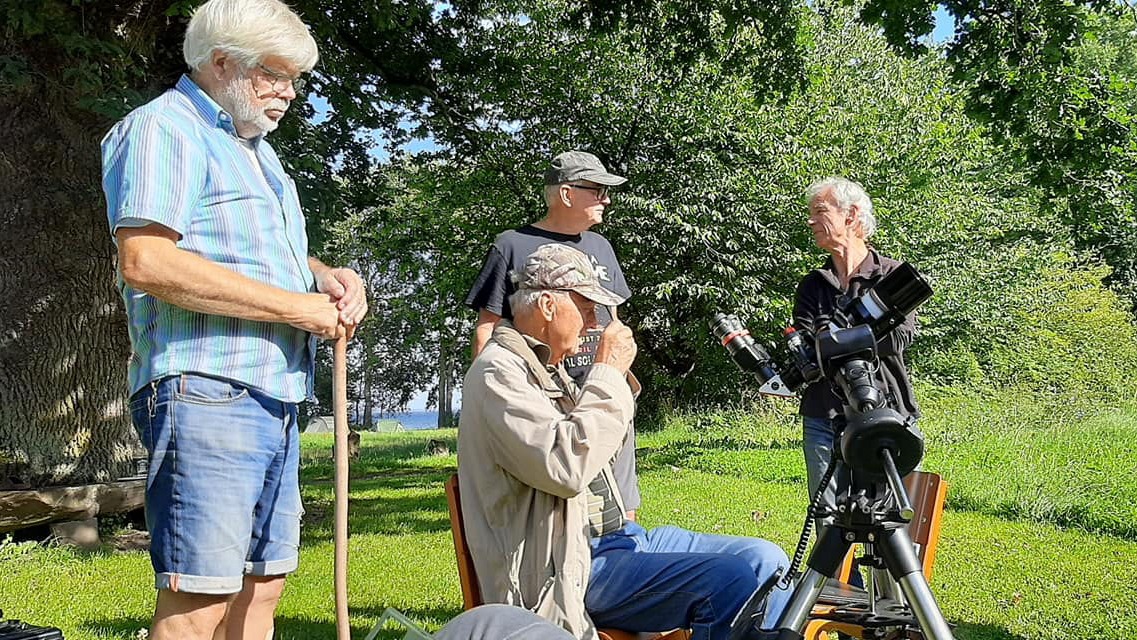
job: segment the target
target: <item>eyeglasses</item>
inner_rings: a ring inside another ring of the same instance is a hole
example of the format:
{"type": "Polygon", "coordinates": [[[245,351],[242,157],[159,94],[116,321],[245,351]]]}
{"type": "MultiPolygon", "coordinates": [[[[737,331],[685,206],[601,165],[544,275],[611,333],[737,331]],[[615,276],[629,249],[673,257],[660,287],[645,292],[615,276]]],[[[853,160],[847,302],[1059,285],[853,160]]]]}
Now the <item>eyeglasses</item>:
{"type": "Polygon", "coordinates": [[[569,187],[591,191],[595,193],[598,200],[604,200],[609,194],[609,186],[593,186],[572,184],[568,184],[569,187]]]}
{"type": "Polygon", "coordinates": [[[290,85],[295,93],[301,93],[304,89],[307,83],[305,79],[301,77],[294,78],[270,69],[262,64],[258,64],[257,68],[272,81],[271,87],[273,91],[279,93],[285,90],[290,85]]]}

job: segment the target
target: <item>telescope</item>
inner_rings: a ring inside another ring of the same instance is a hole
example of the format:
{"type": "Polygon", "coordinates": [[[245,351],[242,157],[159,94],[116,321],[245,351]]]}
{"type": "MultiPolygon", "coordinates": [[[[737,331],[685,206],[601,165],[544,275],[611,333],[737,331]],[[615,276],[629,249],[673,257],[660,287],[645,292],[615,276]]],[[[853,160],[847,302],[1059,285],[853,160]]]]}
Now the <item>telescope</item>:
{"type": "MultiPolygon", "coordinates": [[[[793,581],[793,595],[772,633],[779,640],[801,639],[810,611],[854,542],[871,543],[906,601],[906,610],[915,615],[899,618],[898,626],[918,626],[923,636],[932,640],[952,640],[952,635],[921,571],[906,526],[915,514],[901,478],[917,468],[924,455],[924,439],[913,418],[899,413],[876,374],[879,366],[877,345],[934,293],[926,279],[911,265],[904,262],[863,294],[842,303],[824,328],[789,327],[784,333],[784,353],[777,359],[755,341],[736,316],[717,312],[709,327],[741,369],[758,377],[762,394],[792,398],[809,385],[829,383],[842,402],[842,414],[834,420],[840,442],[812,500],[798,548],[784,581],[793,581]],[[826,487],[840,463],[848,467],[850,486],[837,497],[836,510],[825,514],[819,510],[826,487]],[[834,517],[832,525],[823,527],[803,573],[797,573],[806,548],[813,519],[823,515],[834,517]]],[[[754,637],[754,621],[774,584],[767,584],[758,590],[735,619],[730,640],[754,637]]]]}
{"type": "Polygon", "coordinates": [[[779,361],[755,341],[736,316],[717,312],[710,325],[711,331],[742,370],[756,375],[762,383],[759,393],[781,397],[792,397],[809,385],[828,379],[843,402],[846,425],[841,438],[841,457],[848,466],[880,479],[887,477],[881,451],[888,451],[901,477],[917,467],[923,456],[925,441],[913,421],[905,419],[890,404],[876,377],[877,342],[886,336],[933,293],[931,286],[909,263],[903,263],[864,294],[847,302],[815,337],[805,329],[787,328],[784,333],[786,355],[779,361]]]}

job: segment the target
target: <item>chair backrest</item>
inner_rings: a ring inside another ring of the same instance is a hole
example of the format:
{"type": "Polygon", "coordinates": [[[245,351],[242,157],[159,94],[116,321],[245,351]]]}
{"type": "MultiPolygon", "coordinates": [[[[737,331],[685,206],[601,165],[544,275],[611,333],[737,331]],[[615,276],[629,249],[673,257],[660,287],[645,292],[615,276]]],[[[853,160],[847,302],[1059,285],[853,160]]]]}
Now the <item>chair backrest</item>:
{"type": "Polygon", "coordinates": [[[475,567],[464,536],[464,523],[461,511],[461,506],[458,477],[455,473],[445,482],[445,489],[449,510],[451,529],[454,544],[463,599],[464,609],[469,610],[484,603],[478,584],[475,567]]]}
{"type": "Polygon", "coordinates": [[[926,579],[930,582],[940,535],[941,523],[948,485],[938,474],[927,472],[913,471],[905,479],[905,486],[916,513],[908,528],[909,536],[917,547],[917,554],[921,561],[922,569],[926,579]]]}

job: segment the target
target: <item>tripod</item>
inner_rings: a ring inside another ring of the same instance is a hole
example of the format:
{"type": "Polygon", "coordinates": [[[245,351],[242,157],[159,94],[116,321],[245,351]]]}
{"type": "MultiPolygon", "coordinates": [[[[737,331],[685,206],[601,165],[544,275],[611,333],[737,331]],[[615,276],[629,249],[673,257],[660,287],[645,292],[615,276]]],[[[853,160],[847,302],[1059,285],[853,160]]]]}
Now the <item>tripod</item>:
{"type": "MultiPolygon", "coordinates": [[[[953,636],[927,584],[906,529],[914,512],[896,467],[893,452],[886,447],[878,451],[879,462],[884,473],[883,483],[852,467],[849,489],[839,495],[833,524],[824,528],[807,562],[807,569],[797,582],[791,599],[778,623],[778,640],[800,639],[811,612],[828,580],[835,576],[851,545],[858,542],[873,545],[873,551],[898,585],[907,602],[894,608],[901,616],[910,609],[924,637],[933,640],[952,640],[953,636]]],[[[876,594],[869,593],[870,603],[876,594]]]]}

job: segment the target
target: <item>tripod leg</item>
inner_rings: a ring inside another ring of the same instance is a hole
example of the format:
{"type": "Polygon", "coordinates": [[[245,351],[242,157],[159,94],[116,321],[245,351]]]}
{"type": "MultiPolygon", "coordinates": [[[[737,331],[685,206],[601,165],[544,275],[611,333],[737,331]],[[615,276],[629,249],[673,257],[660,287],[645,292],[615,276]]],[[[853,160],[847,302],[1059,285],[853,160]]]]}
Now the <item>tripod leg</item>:
{"type": "Polygon", "coordinates": [[[897,581],[915,615],[925,637],[931,640],[953,640],[952,634],[931,592],[914,551],[912,543],[904,528],[884,531],[876,547],[889,570],[897,581]]]}

